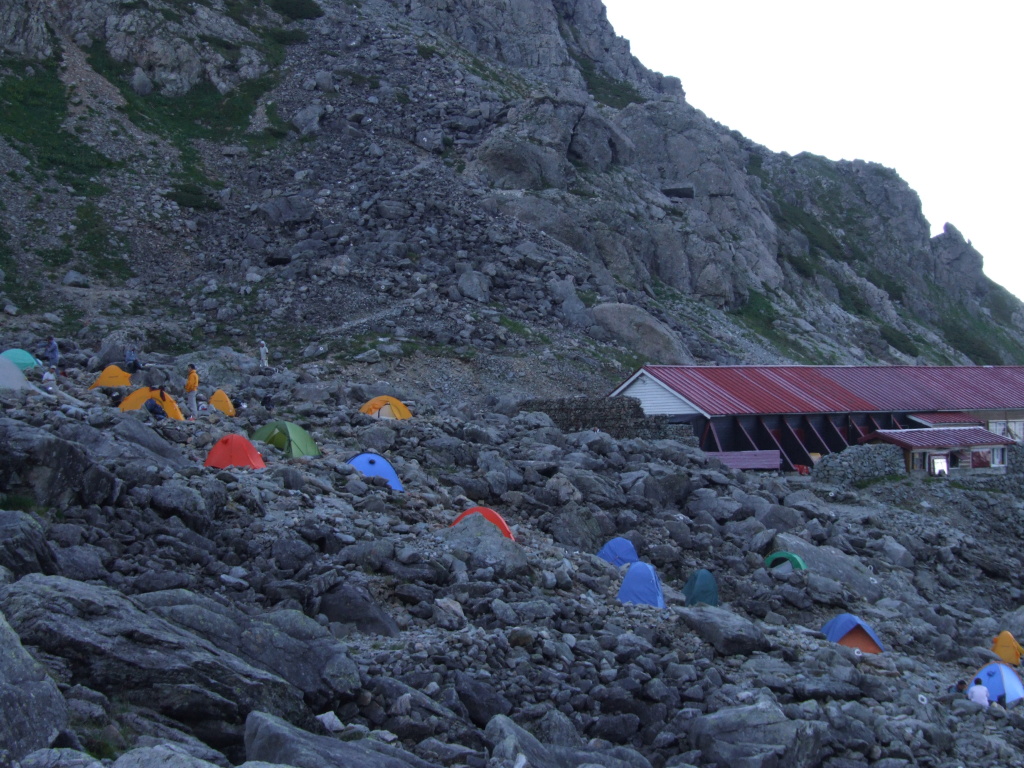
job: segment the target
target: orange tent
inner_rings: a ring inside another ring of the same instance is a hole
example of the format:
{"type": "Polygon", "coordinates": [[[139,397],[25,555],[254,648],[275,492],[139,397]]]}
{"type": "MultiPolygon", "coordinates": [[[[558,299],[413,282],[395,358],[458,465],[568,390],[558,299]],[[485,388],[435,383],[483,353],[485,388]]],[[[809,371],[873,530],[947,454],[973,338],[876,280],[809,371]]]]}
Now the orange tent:
{"type": "Polygon", "coordinates": [[[101,373],[89,389],[93,389],[99,387],[119,387],[130,386],[130,374],[120,368],[116,365],[108,365],[101,373]]]}
{"type": "Polygon", "coordinates": [[[154,387],[144,387],[134,391],[120,403],[119,409],[123,412],[142,408],[147,400],[153,399],[163,407],[168,417],[184,421],[184,418],[178,406],[172,397],[165,392],[161,400],[159,389],[154,387]]]}
{"type": "Polygon", "coordinates": [[[244,435],[230,434],[223,437],[211,448],[203,465],[223,469],[231,466],[258,469],[262,469],[266,467],[264,460],[251,442],[244,435]]]}
{"type": "Polygon", "coordinates": [[[236,413],[234,406],[227,394],[223,390],[218,389],[209,397],[209,405],[229,416],[234,417],[236,413]]]}
{"type": "Polygon", "coordinates": [[[1024,650],[1009,631],[1004,630],[994,638],[991,650],[1001,657],[1006,663],[1015,666],[1019,665],[1021,657],[1024,653],[1024,650]]]}
{"type": "Polygon", "coordinates": [[[379,396],[370,400],[360,408],[360,412],[379,418],[392,419],[410,419],[412,415],[407,406],[399,400],[393,397],[387,396],[379,396]]]}
{"type": "Polygon", "coordinates": [[[478,506],[469,509],[457,517],[453,522],[450,527],[457,524],[468,516],[474,514],[479,514],[497,527],[506,538],[515,541],[515,538],[509,526],[499,513],[489,508],[478,506]]]}

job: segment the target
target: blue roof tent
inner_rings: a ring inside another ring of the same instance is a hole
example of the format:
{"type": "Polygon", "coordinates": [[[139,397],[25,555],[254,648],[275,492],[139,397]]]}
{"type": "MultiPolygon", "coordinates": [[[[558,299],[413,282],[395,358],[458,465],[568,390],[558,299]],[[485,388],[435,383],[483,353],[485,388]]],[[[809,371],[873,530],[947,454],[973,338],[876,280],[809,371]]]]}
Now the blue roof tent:
{"type": "Polygon", "coordinates": [[[395,470],[388,460],[378,454],[367,452],[358,455],[348,460],[348,463],[364,475],[371,477],[383,477],[394,491],[404,491],[404,488],[395,470]]]}
{"type": "Polygon", "coordinates": [[[660,583],[655,568],[649,564],[641,562],[635,562],[629,566],[618,593],[618,600],[623,603],[633,603],[649,605],[660,608],[667,608],[660,583]]]}
{"type": "Polygon", "coordinates": [[[853,614],[845,613],[838,615],[823,626],[822,631],[829,641],[870,652],[884,652],[884,647],[878,637],[868,624],[853,614]],[[877,646],[878,650],[871,649],[869,640],[877,646]]]}
{"type": "Polygon", "coordinates": [[[714,576],[707,569],[699,569],[692,574],[687,581],[682,591],[688,606],[692,606],[701,603],[711,606],[719,606],[718,586],[714,576]]]}
{"type": "Polygon", "coordinates": [[[631,541],[622,537],[616,537],[606,543],[597,554],[597,556],[617,567],[628,564],[634,563],[639,560],[635,547],[631,541]]]}
{"type": "Polygon", "coordinates": [[[989,691],[990,701],[996,701],[1000,695],[1005,695],[1005,703],[1009,704],[1024,698],[1024,684],[1019,676],[1008,664],[993,662],[983,667],[975,676],[981,679],[982,683],[989,691]]]}

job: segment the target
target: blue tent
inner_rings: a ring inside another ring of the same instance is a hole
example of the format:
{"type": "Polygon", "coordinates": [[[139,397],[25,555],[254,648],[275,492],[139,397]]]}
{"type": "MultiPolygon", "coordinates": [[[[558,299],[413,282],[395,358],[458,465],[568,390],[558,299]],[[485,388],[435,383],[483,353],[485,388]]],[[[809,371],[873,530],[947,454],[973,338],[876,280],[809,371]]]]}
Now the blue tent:
{"type": "Polygon", "coordinates": [[[704,603],[710,606],[719,606],[718,588],[717,583],[713,575],[707,569],[699,569],[689,577],[682,591],[688,606],[704,603]]]}
{"type": "Polygon", "coordinates": [[[881,641],[869,625],[853,614],[844,613],[837,616],[828,622],[822,627],[822,631],[828,640],[843,645],[859,649],[866,652],[879,653],[884,651],[881,641]]]}
{"type": "Polygon", "coordinates": [[[616,537],[607,542],[598,552],[597,556],[617,567],[628,564],[637,562],[639,559],[635,547],[631,541],[622,537],[616,537]]]}
{"type": "Polygon", "coordinates": [[[665,608],[666,606],[659,580],[654,567],[644,562],[635,562],[629,566],[618,593],[618,599],[623,603],[634,603],[651,605],[660,608],[665,608]]]}
{"type": "Polygon", "coordinates": [[[378,454],[367,452],[354,457],[346,462],[366,476],[385,478],[392,489],[398,491],[404,491],[404,488],[395,470],[388,460],[378,454]]]}
{"type": "Polygon", "coordinates": [[[993,662],[983,667],[974,677],[981,679],[982,683],[989,691],[989,698],[993,703],[1001,695],[1005,695],[1005,704],[1010,704],[1020,699],[1024,699],[1024,684],[1014,669],[1005,663],[993,662]]]}

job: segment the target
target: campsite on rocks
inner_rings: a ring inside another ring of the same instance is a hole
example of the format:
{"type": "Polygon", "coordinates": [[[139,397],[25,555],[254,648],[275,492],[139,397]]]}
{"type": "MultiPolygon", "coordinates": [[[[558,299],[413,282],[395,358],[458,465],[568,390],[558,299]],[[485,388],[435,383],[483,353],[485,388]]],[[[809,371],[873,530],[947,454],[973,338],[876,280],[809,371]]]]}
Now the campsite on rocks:
{"type": "Polygon", "coordinates": [[[1024,635],[1024,304],[983,274],[981,256],[951,223],[933,238],[916,194],[894,171],[871,162],[773,153],[690,106],[679,78],[648,71],[610,27],[600,0],[6,0],[0,13],[0,768],[273,768],[782,768],[1024,766],[1024,686],[1018,673],[1024,635]]]}

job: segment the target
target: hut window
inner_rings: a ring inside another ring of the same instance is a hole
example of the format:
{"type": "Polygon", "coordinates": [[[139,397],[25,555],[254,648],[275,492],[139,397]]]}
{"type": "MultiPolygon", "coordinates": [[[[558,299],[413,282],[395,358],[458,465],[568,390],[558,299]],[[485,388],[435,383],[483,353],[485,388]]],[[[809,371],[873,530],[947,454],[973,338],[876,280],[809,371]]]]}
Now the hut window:
{"type": "Polygon", "coordinates": [[[911,470],[926,470],[926,452],[911,452],[911,470]]]}
{"type": "Polygon", "coordinates": [[[971,462],[971,468],[988,468],[992,466],[992,449],[979,449],[972,451],[971,462]]]}
{"type": "Polygon", "coordinates": [[[994,467],[1001,466],[1006,466],[1006,447],[997,447],[992,449],[992,461],[991,465],[994,467]]]}

